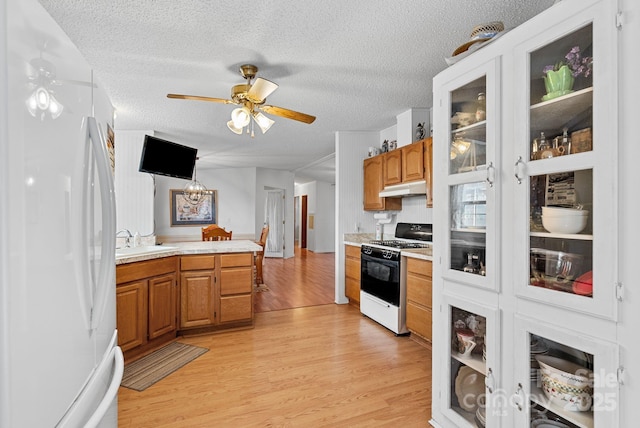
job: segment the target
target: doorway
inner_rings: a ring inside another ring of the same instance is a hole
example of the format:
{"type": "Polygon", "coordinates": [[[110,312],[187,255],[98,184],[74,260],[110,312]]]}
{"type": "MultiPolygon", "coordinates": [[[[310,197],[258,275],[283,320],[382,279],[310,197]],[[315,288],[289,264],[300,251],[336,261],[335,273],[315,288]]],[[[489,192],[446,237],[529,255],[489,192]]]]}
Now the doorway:
{"type": "Polygon", "coordinates": [[[285,193],[284,189],[267,190],[267,195],[265,205],[265,222],[269,227],[269,233],[267,239],[264,257],[275,257],[284,258],[284,252],[285,233],[284,222],[284,213],[285,193]]]}

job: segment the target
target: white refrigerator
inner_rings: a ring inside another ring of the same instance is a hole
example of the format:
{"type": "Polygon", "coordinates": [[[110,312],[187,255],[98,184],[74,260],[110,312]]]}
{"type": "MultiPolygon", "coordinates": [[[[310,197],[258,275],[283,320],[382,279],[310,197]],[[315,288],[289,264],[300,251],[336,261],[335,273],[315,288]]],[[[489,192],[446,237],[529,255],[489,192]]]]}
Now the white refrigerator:
{"type": "Polygon", "coordinates": [[[113,109],[101,84],[94,78],[92,70],[66,35],[36,0],[0,0],[0,428],[117,426],[117,393],[123,370],[122,352],[117,345],[115,302],[115,198],[107,137],[109,128],[113,128],[113,109]]]}

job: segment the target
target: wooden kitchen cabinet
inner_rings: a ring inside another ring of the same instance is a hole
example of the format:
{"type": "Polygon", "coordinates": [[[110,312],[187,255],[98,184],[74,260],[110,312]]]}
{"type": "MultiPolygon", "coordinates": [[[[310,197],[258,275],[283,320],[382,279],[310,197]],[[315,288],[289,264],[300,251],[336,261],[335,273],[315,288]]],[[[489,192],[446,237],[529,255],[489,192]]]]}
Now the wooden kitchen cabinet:
{"type": "Polygon", "coordinates": [[[411,332],[430,342],[432,341],[432,262],[427,260],[422,260],[410,257],[406,257],[407,293],[407,304],[406,323],[407,327],[411,332]]]}
{"type": "Polygon", "coordinates": [[[388,152],[381,155],[383,162],[383,182],[384,186],[388,186],[402,183],[403,178],[402,159],[402,150],[394,150],[389,152],[388,152]]]}
{"type": "Polygon", "coordinates": [[[423,141],[424,149],[424,178],[426,182],[427,191],[426,202],[428,208],[433,208],[433,138],[429,137],[423,141]]]}
{"type": "Polygon", "coordinates": [[[349,299],[349,303],[358,306],[360,302],[360,285],[361,271],[360,250],[360,246],[349,245],[345,245],[345,296],[349,299]]]}
{"type": "Polygon", "coordinates": [[[181,256],[181,283],[180,330],[186,330],[201,329],[197,331],[213,330],[222,325],[235,325],[241,326],[253,323],[253,253],[234,253],[232,254],[214,254],[185,256],[181,256]]]}
{"type": "Polygon", "coordinates": [[[380,198],[379,193],[384,189],[383,174],[383,155],[378,155],[364,160],[363,165],[364,190],[363,197],[364,210],[371,211],[398,210],[402,209],[402,198],[380,198]]]}
{"type": "Polygon", "coordinates": [[[227,323],[253,319],[253,255],[250,253],[242,253],[238,254],[228,254],[220,255],[220,323],[227,323]]]}
{"type": "Polygon", "coordinates": [[[177,262],[177,257],[163,258],[120,265],[116,269],[116,303],[118,338],[118,343],[125,354],[127,360],[144,354],[174,339],[177,332],[177,282],[176,278],[177,262]]]}
{"type": "Polygon", "coordinates": [[[407,145],[401,148],[401,181],[404,182],[423,180],[425,176],[425,171],[424,140],[420,140],[420,141],[407,145]]]}

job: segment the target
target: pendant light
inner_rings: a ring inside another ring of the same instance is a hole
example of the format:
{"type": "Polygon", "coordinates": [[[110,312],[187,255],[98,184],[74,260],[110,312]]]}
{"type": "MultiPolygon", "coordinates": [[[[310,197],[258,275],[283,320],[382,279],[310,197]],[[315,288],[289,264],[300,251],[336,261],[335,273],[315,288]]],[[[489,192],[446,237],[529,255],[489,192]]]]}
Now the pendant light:
{"type": "MultiPolygon", "coordinates": [[[[197,169],[198,168],[194,167],[194,175],[193,180],[186,184],[183,190],[183,195],[188,203],[194,205],[198,205],[203,199],[207,195],[213,193],[210,191],[203,185],[197,180],[197,169]]],[[[196,157],[196,162],[198,159],[196,157]]]]}

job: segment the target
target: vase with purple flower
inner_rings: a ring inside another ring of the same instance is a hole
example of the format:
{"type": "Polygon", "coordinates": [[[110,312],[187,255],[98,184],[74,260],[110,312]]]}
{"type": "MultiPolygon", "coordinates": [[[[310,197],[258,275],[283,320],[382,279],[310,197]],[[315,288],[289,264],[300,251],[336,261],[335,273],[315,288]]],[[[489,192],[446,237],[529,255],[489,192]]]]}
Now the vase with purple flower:
{"type": "Polygon", "coordinates": [[[545,87],[547,94],[541,98],[545,101],[565,95],[572,92],[575,79],[580,76],[590,77],[593,61],[593,57],[582,56],[579,46],[575,46],[566,54],[564,59],[552,65],[548,65],[543,68],[545,87]]]}

